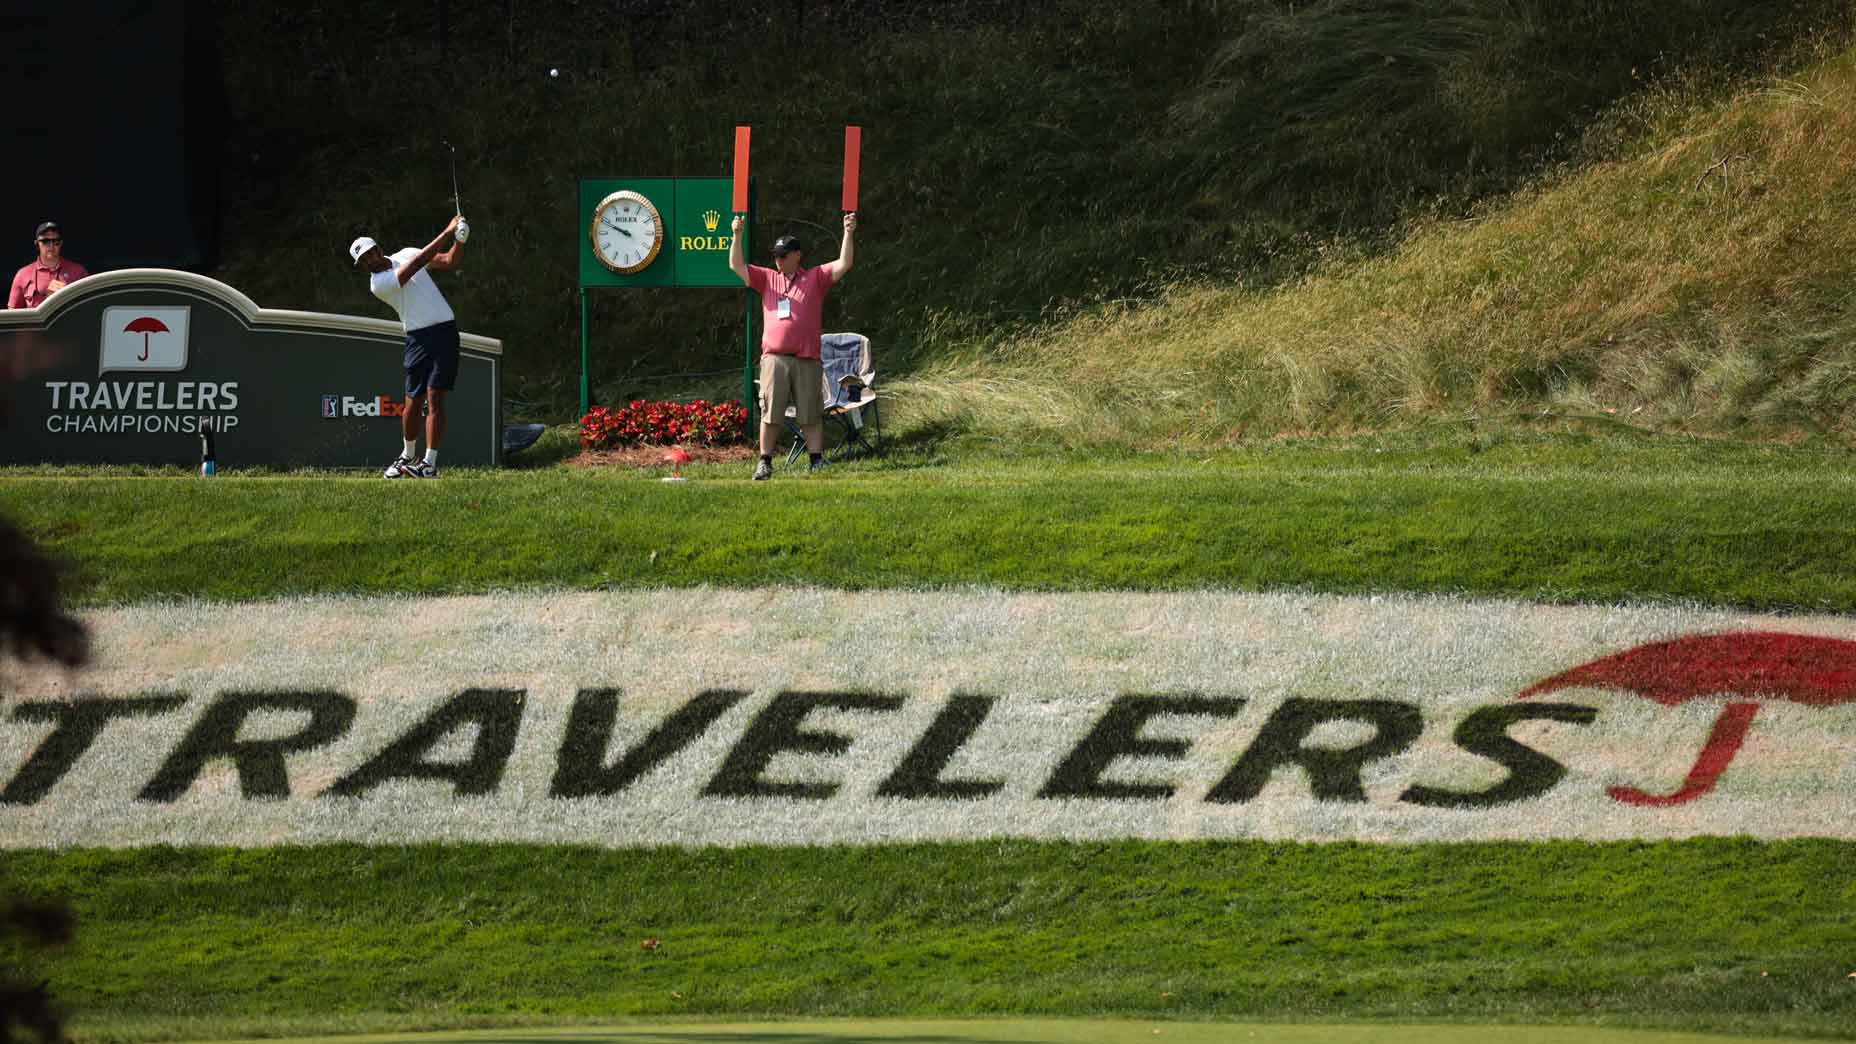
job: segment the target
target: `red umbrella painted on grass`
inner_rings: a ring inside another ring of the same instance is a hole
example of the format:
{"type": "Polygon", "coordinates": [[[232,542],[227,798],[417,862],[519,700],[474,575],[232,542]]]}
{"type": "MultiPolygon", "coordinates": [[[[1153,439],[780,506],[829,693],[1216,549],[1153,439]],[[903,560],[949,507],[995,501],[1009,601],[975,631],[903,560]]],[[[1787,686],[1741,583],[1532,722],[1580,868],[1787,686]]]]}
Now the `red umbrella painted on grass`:
{"type": "Polygon", "coordinates": [[[144,348],[137,361],[147,361],[149,357],[148,335],[152,333],[159,332],[165,333],[171,331],[160,320],[153,317],[143,316],[133,320],[124,328],[124,332],[142,333],[144,337],[144,348]]]}
{"type": "MultiPolygon", "coordinates": [[[[1787,701],[1817,708],[1856,701],[1856,642],[1825,637],[1769,632],[1739,632],[1686,637],[1639,647],[1579,666],[1532,685],[1520,694],[1520,699],[1573,687],[1622,689],[1669,707],[1696,699],[1723,695],[1787,701]]],[[[1647,806],[1669,806],[1689,802],[1709,793],[1740,749],[1761,703],[1734,699],[1722,709],[1683,785],[1673,793],[1657,795],[1629,786],[1613,786],[1607,793],[1622,803],[1647,806]]]]}

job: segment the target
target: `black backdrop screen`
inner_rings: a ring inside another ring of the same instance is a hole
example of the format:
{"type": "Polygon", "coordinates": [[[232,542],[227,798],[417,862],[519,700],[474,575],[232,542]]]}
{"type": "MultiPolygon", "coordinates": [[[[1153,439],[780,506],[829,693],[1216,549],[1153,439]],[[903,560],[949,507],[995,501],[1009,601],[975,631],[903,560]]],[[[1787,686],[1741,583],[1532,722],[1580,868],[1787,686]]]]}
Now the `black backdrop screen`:
{"type": "Polygon", "coordinates": [[[64,226],[66,256],[94,271],[140,266],[207,270],[216,260],[220,144],[225,131],[223,81],[207,3],[193,0],[6,0],[0,7],[0,45],[7,50],[4,115],[0,115],[0,270],[6,279],[35,256],[31,233],[39,222],[53,218],[64,226]]]}

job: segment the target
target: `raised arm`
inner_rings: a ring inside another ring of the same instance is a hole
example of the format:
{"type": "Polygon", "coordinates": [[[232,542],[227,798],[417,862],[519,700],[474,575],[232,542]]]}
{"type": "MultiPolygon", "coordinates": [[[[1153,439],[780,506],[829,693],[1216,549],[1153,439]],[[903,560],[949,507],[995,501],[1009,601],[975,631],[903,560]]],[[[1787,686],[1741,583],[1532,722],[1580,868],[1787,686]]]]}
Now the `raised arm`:
{"type": "Polygon", "coordinates": [[[441,271],[447,271],[457,268],[461,261],[462,250],[468,230],[461,216],[454,222],[453,239],[451,247],[435,256],[430,263],[430,269],[441,271]]]}
{"type": "Polygon", "coordinates": [[[853,267],[855,257],[854,244],[854,234],[857,224],[857,216],[855,212],[847,212],[843,219],[843,234],[839,256],[835,261],[830,263],[834,283],[841,280],[853,267]]]}
{"type": "Polygon", "coordinates": [[[396,279],[402,287],[421,270],[433,262],[440,252],[441,245],[453,234],[461,217],[454,216],[441,233],[429,243],[412,259],[396,271],[396,279]]]}
{"type": "Polygon", "coordinates": [[[745,223],[744,215],[736,215],[731,224],[732,237],[729,249],[729,264],[731,269],[745,284],[749,283],[748,267],[745,261],[742,239],[745,223]]]}

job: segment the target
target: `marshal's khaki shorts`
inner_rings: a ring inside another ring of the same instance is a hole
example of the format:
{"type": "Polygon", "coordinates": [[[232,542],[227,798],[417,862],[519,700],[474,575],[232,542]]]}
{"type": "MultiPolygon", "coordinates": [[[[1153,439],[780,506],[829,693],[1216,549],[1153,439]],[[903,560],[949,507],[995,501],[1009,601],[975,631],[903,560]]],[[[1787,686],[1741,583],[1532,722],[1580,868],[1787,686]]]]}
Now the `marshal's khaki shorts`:
{"type": "Polygon", "coordinates": [[[780,425],[789,406],[795,409],[795,420],[802,428],[822,424],[823,398],[823,374],[821,361],[780,354],[763,353],[760,364],[759,385],[759,405],[762,424],[780,425]]]}

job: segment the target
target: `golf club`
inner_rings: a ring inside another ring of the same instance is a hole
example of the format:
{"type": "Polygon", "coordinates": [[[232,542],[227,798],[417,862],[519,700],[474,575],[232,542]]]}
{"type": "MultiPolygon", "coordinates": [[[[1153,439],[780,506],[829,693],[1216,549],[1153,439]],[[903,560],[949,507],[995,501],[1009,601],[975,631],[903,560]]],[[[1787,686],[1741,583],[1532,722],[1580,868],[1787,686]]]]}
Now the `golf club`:
{"type": "Polygon", "coordinates": [[[459,194],[456,165],[456,153],[455,146],[445,140],[440,141],[449,150],[451,171],[454,191],[454,213],[461,215],[461,198],[459,194]]]}

